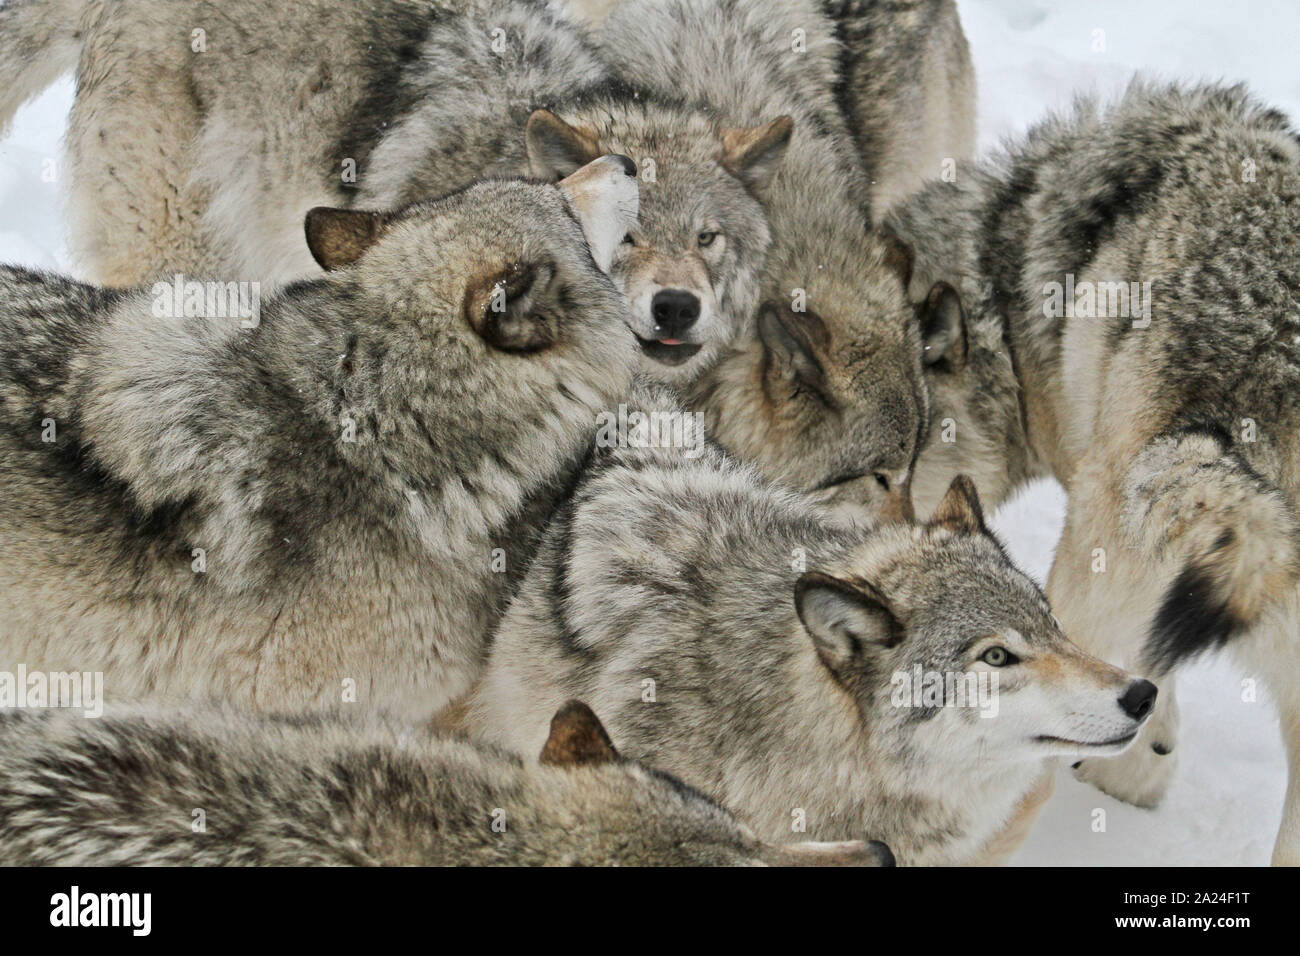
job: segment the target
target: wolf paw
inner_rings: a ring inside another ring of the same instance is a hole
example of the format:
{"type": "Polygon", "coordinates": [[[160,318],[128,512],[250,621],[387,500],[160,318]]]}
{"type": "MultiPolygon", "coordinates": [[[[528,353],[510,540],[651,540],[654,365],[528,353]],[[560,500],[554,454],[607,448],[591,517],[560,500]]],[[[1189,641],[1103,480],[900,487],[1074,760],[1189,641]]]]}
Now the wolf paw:
{"type": "Polygon", "coordinates": [[[1075,777],[1098,788],[1103,792],[1121,801],[1145,808],[1155,807],[1165,795],[1173,778],[1177,763],[1172,742],[1165,742],[1157,738],[1141,740],[1126,752],[1116,757],[1086,759],[1074,765],[1075,777]]]}

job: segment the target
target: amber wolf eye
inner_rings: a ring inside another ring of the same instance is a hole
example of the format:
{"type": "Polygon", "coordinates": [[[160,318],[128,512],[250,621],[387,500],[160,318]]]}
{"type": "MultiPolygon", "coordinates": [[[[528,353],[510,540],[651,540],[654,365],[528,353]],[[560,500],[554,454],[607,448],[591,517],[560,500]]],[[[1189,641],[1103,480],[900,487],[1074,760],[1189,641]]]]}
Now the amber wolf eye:
{"type": "Polygon", "coordinates": [[[697,236],[697,242],[700,247],[707,247],[713,244],[718,235],[717,231],[702,231],[697,236]]]}
{"type": "Polygon", "coordinates": [[[1003,647],[992,647],[985,651],[981,658],[986,663],[994,667],[1001,667],[1018,662],[1018,659],[1003,647]]]}

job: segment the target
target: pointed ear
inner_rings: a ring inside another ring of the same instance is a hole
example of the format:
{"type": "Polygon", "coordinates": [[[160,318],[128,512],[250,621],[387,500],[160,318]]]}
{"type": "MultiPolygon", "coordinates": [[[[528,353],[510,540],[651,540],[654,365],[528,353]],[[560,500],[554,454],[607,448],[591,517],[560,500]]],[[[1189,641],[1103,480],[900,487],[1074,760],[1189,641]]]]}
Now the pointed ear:
{"type": "Polygon", "coordinates": [[[548,110],[538,109],[530,115],[526,125],[525,137],[531,177],[551,181],[563,179],[605,153],[593,131],[570,124],[548,110]]]}
{"type": "Polygon", "coordinates": [[[760,190],[765,187],[786,153],[794,127],[792,118],[786,114],[766,124],[754,127],[724,129],[719,136],[722,142],[721,165],[752,188],[760,190]]]}
{"type": "Polygon", "coordinates": [[[308,247],[315,260],[327,271],[333,271],[352,264],[373,245],[382,234],[391,220],[391,214],[378,212],[327,207],[315,207],[306,214],[304,226],[308,247]]]}
{"type": "Polygon", "coordinates": [[[840,682],[847,685],[868,653],[875,648],[892,647],[902,640],[904,629],[884,598],[873,586],[864,581],[848,581],[818,572],[807,572],[797,580],[795,590],[795,607],[800,620],[809,634],[823,663],[840,682]]]}
{"type": "Polygon", "coordinates": [[[963,365],[966,355],[966,316],[957,291],[948,283],[939,281],[931,288],[924,301],[917,308],[922,333],[923,349],[923,364],[930,367],[944,361],[953,369],[963,365]]]}
{"type": "Polygon", "coordinates": [[[796,314],[767,301],[760,309],[758,325],[759,337],[767,357],[767,374],[804,384],[823,395],[827,395],[824,371],[812,345],[812,339],[823,343],[829,336],[820,317],[811,312],[796,314]]]}
{"type": "Polygon", "coordinates": [[[574,766],[595,765],[614,762],[620,759],[601,722],[586,704],[577,700],[570,700],[564,704],[552,719],[549,736],[541,752],[539,759],[542,764],[561,766],[574,766]]]}
{"type": "Polygon", "coordinates": [[[910,286],[914,265],[914,252],[911,246],[891,232],[882,232],[881,237],[885,249],[884,256],[884,263],[886,267],[898,275],[905,290],[910,286]]]}
{"type": "Polygon", "coordinates": [[[639,209],[639,192],[636,164],[628,157],[612,153],[591,162],[557,182],[557,187],[567,198],[581,225],[593,258],[601,270],[608,273],[617,248],[627,234],[636,226],[639,209]]]}
{"type": "Polygon", "coordinates": [[[554,275],[554,269],[549,263],[514,263],[503,270],[489,272],[470,284],[466,291],[463,307],[467,322],[488,344],[503,351],[519,353],[535,352],[549,347],[556,339],[557,329],[547,312],[536,309],[538,296],[542,294],[554,275]]]}
{"type": "Polygon", "coordinates": [[[967,475],[958,475],[953,480],[948,490],[928,522],[930,526],[944,527],[960,533],[987,533],[982,509],[974,483],[967,475]]]}

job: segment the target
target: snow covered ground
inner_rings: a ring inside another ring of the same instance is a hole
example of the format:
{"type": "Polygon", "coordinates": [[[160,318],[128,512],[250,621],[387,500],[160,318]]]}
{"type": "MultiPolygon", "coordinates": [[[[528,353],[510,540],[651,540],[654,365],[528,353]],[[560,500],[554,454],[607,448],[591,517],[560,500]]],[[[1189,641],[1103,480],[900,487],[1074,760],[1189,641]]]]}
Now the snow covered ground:
{"type": "MultiPolygon", "coordinates": [[[[1244,80],[1270,103],[1300,118],[1300,72],[1293,63],[1300,13],[1293,0],[1102,0],[958,0],[979,77],[981,149],[1023,129],[1049,109],[1063,107],[1079,90],[1118,91],[1137,70],[1162,77],[1244,80]]],[[[1242,702],[1241,675],[1225,661],[1211,661],[1187,670],[1178,685],[1183,717],[1180,772],[1163,806],[1151,812],[1122,805],[1060,771],[1056,793],[1015,862],[1029,865],[1266,864],[1280,816],[1286,764],[1269,702],[1242,702]],[[1096,808],[1106,810],[1106,832],[1093,832],[1096,808]]],[[[20,112],[8,137],[0,141],[0,261],[72,271],[60,211],[61,140],[72,95],[72,83],[66,78],[20,112]]],[[[1044,578],[1062,525],[1063,497],[1058,486],[1046,482],[1027,489],[998,513],[995,525],[1025,569],[1044,578]]]]}

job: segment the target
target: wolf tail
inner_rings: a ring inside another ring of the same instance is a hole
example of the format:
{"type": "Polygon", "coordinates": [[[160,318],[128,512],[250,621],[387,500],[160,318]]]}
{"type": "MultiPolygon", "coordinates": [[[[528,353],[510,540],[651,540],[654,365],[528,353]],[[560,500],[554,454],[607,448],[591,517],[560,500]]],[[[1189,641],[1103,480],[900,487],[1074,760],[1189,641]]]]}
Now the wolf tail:
{"type": "Polygon", "coordinates": [[[0,0],[0,136],[4,135],[15,113],[28,100],[40,93],[63,74],[75,68],[80,52],[82,30],[94,0],[0,0]]]}
{"type": "Polygon", "coordinates": [[[1235,449],[1228,433],[1214,427],[1151,440],[1131,466],[1124,485],[1124,530],[1145,561],[1176,562],[1180,570],[1164,596],[1149,635],[1145,654],[1153,673],[1167,673],[1182,660],[1221,645],[1256,622],[1265,609],[1300,582],[1300,523],[1281,491],[1254,471],[1235,449]]]}

